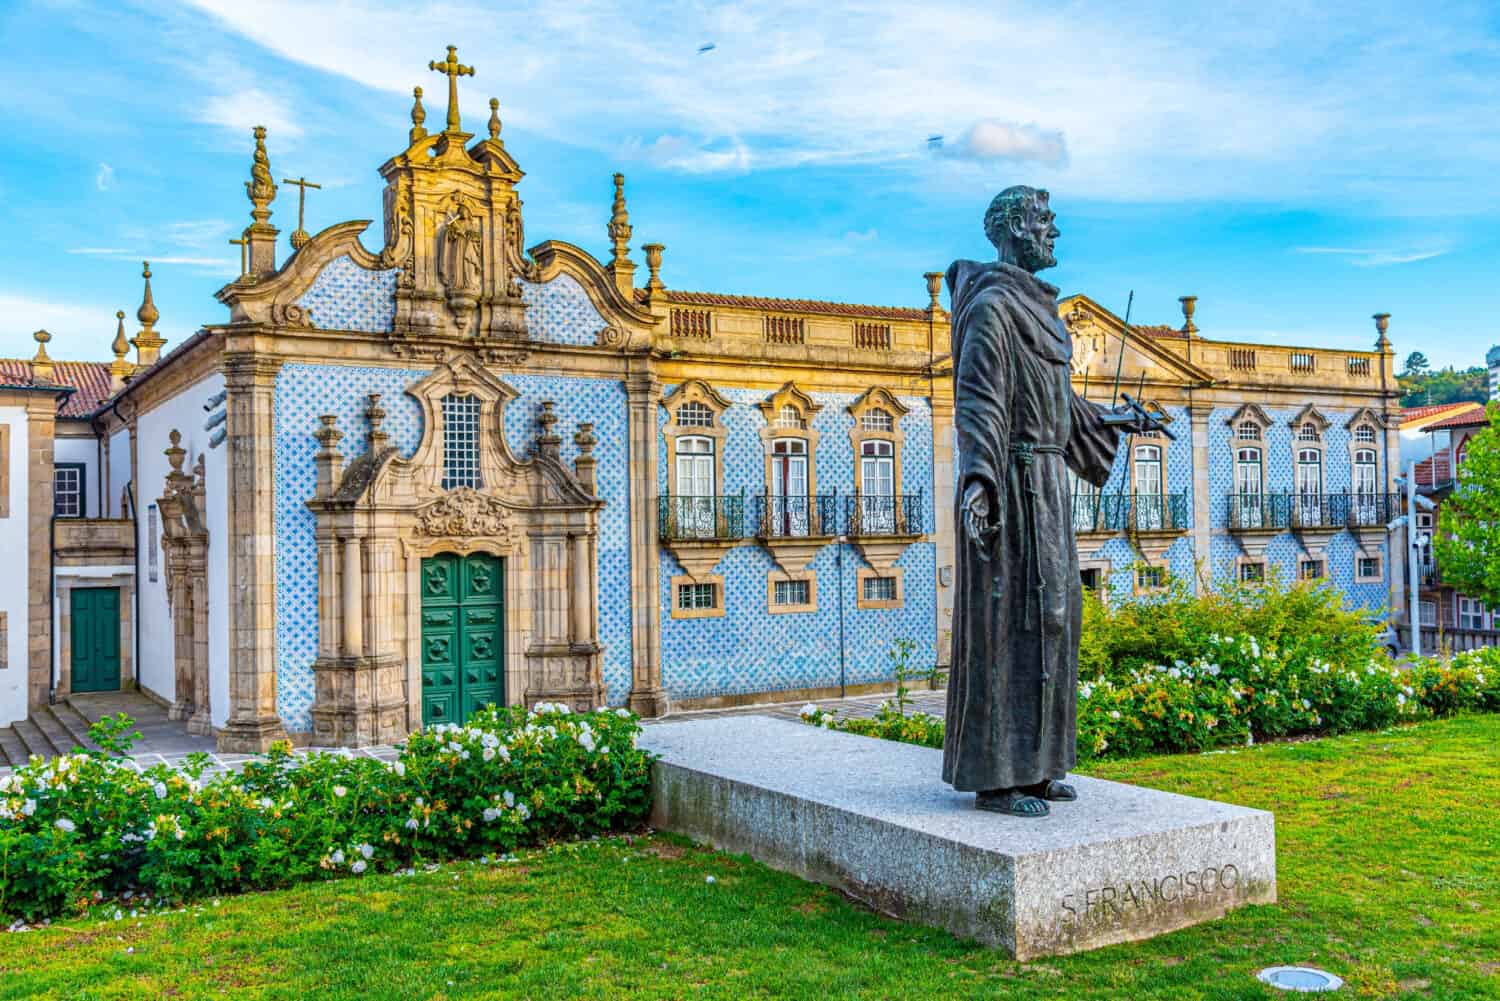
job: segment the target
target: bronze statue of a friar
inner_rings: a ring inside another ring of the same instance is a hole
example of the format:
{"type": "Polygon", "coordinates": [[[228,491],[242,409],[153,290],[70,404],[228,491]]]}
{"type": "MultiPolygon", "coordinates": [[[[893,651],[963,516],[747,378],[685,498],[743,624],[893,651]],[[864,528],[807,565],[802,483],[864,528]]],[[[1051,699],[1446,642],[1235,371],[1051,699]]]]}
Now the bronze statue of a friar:
{"type": "Polygon", "coordinates": [[[975,791],[977,808],[1024,817],[1047,816],[1050,801],[1075,801],[1077,790],[1062,781],[1075,762],[1077,675],[1083,597],[1075,545],[1068,470],[1101,488],[1109,478],[1120,434],[1158,429],[1162,424],[1135,404],[1114,409],[1090,403],[1074,393],[1071,384],[1071,339],[1057,312],[1057,289],[1035,275],[1056,263],[1052,250],[1058,234],[1047,191],[1015,185],[996,196],[985,215],[985,233],[999,252],[996,262],[957,261],[948,269],[955,378],[955,422],[958,438],[956,595],[942,778],[960,791],[975,791]]]}

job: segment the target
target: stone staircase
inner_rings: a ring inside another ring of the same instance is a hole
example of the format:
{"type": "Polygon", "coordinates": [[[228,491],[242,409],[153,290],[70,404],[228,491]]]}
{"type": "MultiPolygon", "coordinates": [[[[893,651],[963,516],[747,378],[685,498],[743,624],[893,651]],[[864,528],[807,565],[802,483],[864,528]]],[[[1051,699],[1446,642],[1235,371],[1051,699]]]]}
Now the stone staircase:
{"type": "Polygon", "coordinates": [[[0,768],[17,767],[26,763],[33,754],[45,759],[71,752],[77,746],[92,748],[96,746],[88,738],[89,719],[67,702],[62,702],[55,705],[34,707],[28,717],[8,727],[0,728],[0,768]]]}

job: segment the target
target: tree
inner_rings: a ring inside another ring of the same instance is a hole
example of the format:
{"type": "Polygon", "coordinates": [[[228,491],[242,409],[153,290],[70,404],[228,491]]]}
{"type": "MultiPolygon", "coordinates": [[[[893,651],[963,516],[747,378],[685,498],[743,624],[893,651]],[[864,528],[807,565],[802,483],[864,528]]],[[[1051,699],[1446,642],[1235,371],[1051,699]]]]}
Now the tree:
{"type": "Polygon", "coordinates": [[[1457,371],[1450,366],[1440,370],[1400,374],[1397,378],[1402,393],[1401,405],[1406,407],[1470,401],[1483,403],[1488,399],[1488,374],[1484,367],[1477,366],[1457,371]]]}
{"type": "Polygon", "coordinates": [[[1413,351],[1407,357],[1404,364],[1403,375],[1420,375],[1428,371],[1430,364],[1424,353],[1420,351],[1413,351]]]}
{"type": "Polygon", "coordinates": [[[1433,541],[1434,552],[1443,582],[1460,593],[1483,601],[1491,607],[1500,607],[1500,405],[1491,404],[1487,411],[1489,426],[1472,436],[1467,443],[1466,457],[1457,470],[1457,483],[1452,494],[1443,502],[1439,513],[1437,534],[1433,541]]]}

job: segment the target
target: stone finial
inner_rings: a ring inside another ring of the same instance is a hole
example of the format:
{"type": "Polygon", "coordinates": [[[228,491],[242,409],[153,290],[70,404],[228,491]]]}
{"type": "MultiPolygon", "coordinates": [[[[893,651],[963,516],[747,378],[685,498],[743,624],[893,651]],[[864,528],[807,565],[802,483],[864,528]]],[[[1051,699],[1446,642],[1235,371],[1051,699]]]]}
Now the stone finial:
{"type": "Polygon", "coordinates": [[[1381,312],[1381,313],[1372,314],[1378,334],[1377,345],[1377,351],[1388,352],[1392,350],[1392,346],[1387,334],[1389,323],[1390,313],[1381,312]]]}
{"type": "Polygon", "coordinates": [[[1184,319],[1180,332],[1187,336],[1191,336],[1199,331],[1193,319],[1195,311],[1197,298],[1195,295],[1184,295],[1179,298],[1184,319]]]}
{"type": "Polygon", "coordinates": [[[54,375],[53,363],[46,351],[46,345],[51,339],[51,334],[44,329],[34,332],[33,337],[37,344],[37,350],[30,362],[31,377],[33,382],[39,384],[52,384],[54,375]]]}
{"type": "Polygon", "coordinates": [[[498,113],[499,100],[493,97],[489,99],[490,115],[488,122],[488,130],[490,139],[499,142],[502,123],[498,113]]]}
{"type": "Polygon", "coordinates": [[[318,496],[329,497],[337,486],[341,474],[342,454],[338,446],[344,435],[337,425],[338,419],[334,414],[324,414],[319,417],[320,425],[314,436],[319,446],[314,458],[316,474],[316,491],[318,496]]]}
{"type": "Polygon", "coordinates": [[[255,145],[251,169],[251,179],[245,183],[248,198],[252,203],[252,223],[243,234],[248,241],[249,274],[257,277],[275,272],[275,241],[279,231],[268,222],[272,213],[270,206],[278,191],[273,179],[265,146],[266,127],[257,125],[253,130],[255,145]]]}
{"type": "Polygon", "coordinates": [[[197,504],[197,508],[200,512],[204,510],[204,503],[206,492],[206,457],[204,453],[200,453],[193,467],[192,478],[192,491],[197,504]]]}
{"type": "Polygon", "coordinates": [[[578,450],[578,455],[574,462],[575,472],[578,479],[591,494],[595,491],[596,483],[595,476],[597,460],[592,456],[592,450],[598,440],[593,431],[593,422],[580,422],[573,436],[573,441],[578,450]]]}
{"type": "Polygon", "coordinates": [[[125,335],[124,322],[125,313],[122,309],[116,312],[117,320],[117,331],[111,346],[114,359],[110,366],[111,389],[116,392],[123,387],[133,371],[133,366],[125,359],[131,345],[125,335]]]}
{"type": "Polygon", "coordinates": [[[130,342],[137,348],[136,368],[142,368],[152,365],[158,360],[161,347],[167,342],[153,329],[160,315],[154,303],[151,285],[151,271],[148,260],[143,265],[143,301],[136,314],[142,328],[130,342]]]}
{"type": "Polygon", "coordinates": [[[659,243],[650,243],[643,246],[649,271],[649,276],[647,287],[652,293],[666,289],[660,278],[660,271],[664,249],[664,245],[659,243]]]}
{"type": "Polygon", "coordinates": [[[422,104],[423,88],[418,86],[413,88],[414,103],[411,112],[412,127],[409,134],[410,143],[414,145],[429,134],[424,126],[426,113],[422,104]]]}
{"type": "Polygon", "coordinates": [[[926,272],[924,276],[929,297],[928,313],[934,315],[942,314],[942,308],[940,302],[940,295],[943,276],[943,272],[926,272]]]}
{"type": "Polygon", "coordinates": [[[629,257],[629,242],[632,232],[624,190],[624,175],[618,172],[613,175],[614,191],[611,216],[607,231],[613,245],[612,259],[608,267],[615,280],[617,288],[627,297],[633,295],[633,275],[635,266],[629,257]]]}
{"type": "Polygon", "coordinates": [[[541,402],[541,412],[536,419],[542,430],[537,439],[537,453],[556,459],[559,457],[562,438],[552,430],[559,420],[554,410],[556,402],[549,400],[541,402]]]}
{"type": "Polygon", "coordinates": [[[175,428],[169,432],[170,446],[163,451],[171,467],[166,479],[168,495],[174,495],[191,489],[191,477],[182,470],[187,453],[181,445],[182,434],[175,428]]]}
{"type": "Polygon", "coordinates": [[[383,430],[383,421],[387,413],[379,404],[382,394],[374,393],[368,395],[368,405],[365,411],[365,416],[369,425],[367,440],[369,451],[373,454],[385,448],[389,439],[388,433],[383,430]]]}

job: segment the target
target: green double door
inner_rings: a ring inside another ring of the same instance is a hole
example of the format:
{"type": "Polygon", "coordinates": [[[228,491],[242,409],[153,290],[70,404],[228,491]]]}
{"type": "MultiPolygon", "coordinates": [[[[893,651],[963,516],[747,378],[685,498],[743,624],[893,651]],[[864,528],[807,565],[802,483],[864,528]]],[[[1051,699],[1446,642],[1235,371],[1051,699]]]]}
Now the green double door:
{"type": "Polygon", "coordinates": [[[424,725],[448,722],[461,723],[489,703],[504,705],[504,566],[502,560],[486,554],[462,556],[444,554],[422,560],[422,700],[424,725]]]}
{"type": "Polygon", "coordinates": [[[71,690],[78,693],[120,690],[120,590],[114,587],[72,588],[70,600],[71,690]]]}

